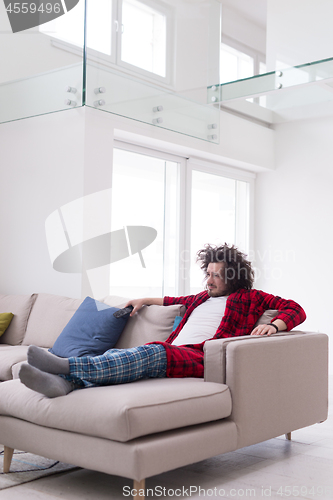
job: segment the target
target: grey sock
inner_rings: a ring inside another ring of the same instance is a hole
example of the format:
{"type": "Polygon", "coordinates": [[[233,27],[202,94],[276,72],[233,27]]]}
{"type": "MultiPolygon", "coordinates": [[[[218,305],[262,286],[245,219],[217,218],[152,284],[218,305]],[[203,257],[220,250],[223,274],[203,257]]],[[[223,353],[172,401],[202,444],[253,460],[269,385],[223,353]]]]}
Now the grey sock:
{"type": "Polygon", "coordinates": [[[73,391],[73,384],[61,377],[56,375],[44,372],[28,364],[22,364],[19,373],[19,377],[22,383],[29,388],[50,398],[63,396],[73,391]]]}
{"type": "Polygon", "coordinates": [[[45,372],[53,374],[69,374],[69,363],[68,358],[62,358],[55,355],[39,347],[35,346],[29,346],[27,354],[27,360],[29,364],[45,372]]]}

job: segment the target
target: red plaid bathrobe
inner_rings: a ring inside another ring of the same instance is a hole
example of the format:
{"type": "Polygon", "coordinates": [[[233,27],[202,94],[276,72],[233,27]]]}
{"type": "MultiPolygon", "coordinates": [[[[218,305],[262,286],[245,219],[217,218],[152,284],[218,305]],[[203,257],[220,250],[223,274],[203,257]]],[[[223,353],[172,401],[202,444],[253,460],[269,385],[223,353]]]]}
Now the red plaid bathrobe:
{"type": "MultiPolygon", "coordinates": [[[[289,331],[304,321],[306,317],[304,310],[296,302],[280,298],[255,289],[249,290],[241,289],[231,294],[227,299],[225,312],[220,324],[213,338],[220,338],[241,336],[250,334],[261,315],[268,309],[276,309],[280,311],[275,319],[282,319],[286,324],[289,331]]],[[[186,306],[186,312],[181,322],[176,329],[165,342],[153,342],[163,344],[167,354],[167,377],[204,377],[204,354],[203,349],[204,343],[181,346],[170,345],[178,335],[195,308],[207,300],[210,296],[204,291],[196,295],[181,297],[164,297],[164,306],[175,304],[182,304],[186,306]]]]}

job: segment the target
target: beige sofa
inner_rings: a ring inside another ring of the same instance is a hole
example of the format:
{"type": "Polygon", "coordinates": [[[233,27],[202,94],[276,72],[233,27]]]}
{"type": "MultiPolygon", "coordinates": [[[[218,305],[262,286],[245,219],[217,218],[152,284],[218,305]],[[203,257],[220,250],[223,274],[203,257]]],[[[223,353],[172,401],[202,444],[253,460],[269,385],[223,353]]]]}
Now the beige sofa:
{"type": "MultiPolygon", "coordinates": [[[[231,451],[284,434],[289,435],[294,430],[320,422],[327,418],[328,396],[328,337],[324,334],[296,331],[264,337],[244,337],[207,341],[205,345],[205,378],[163,379],[143,380],[128,384],[91,388],[75,391],[64,397],[49,399],[28,389],[16,378],[20,364],[24,362],[28,345],[34,344],[47,348],[52,345],[82,301],[45,294],[27,296],[0,296],[0,312],[13,312],[14,318],[0,341],[0,415],[0,442],[5,446],[4,471],[9,471],[13,449],[20,449],[85,468],[134,479],[134,491],[142,498],[145,478],[223,453],[231,451]]],[[[182,306],[152,306],[144,308],[134,317],[129,320],[116,347],[123,348],[167,338],[172,329],[175,316],[183,314],[182,306]]],[[[110,296],[103,301],[114,306],[123,306],[124,299],[110,296]]]]}

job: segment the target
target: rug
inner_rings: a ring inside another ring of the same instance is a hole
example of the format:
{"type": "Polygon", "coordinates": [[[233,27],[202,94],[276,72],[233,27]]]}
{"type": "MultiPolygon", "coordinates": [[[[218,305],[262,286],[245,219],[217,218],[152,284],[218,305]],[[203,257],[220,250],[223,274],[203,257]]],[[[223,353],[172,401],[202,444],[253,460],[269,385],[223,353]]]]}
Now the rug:
{"type": "Polygon", "coordinates": [[[51,460],[46,458],[22,451],[15,450],[13,456],[9,473],[5,474],[3,472],[3,446],[0,446],[0,490],[35,480],[43,477],[62,472],[73,470],[79,468],[75,466],[57,461],[51,460]]]}

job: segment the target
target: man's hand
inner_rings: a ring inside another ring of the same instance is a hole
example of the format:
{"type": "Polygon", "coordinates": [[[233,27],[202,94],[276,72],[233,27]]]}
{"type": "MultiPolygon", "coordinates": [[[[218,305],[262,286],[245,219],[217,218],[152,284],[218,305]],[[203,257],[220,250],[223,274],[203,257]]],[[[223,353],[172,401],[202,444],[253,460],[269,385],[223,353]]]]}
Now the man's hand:
{"type": "Polygon", "coordinates": [[[163,299],[161,298],[142,298],[138,299],[135,299],[128,301],[124,307],[126,307],[130,305],[133,306],[133,309],[129,316],[132,316],[137,312],[145,305],[163,305],[163,299]]]}
{"type": "Polygon", "coordinates": [[[258,326],[251,332],[250,336],[251,335],[261,336],[267,334],[268,336],[277,332],[276,328],[274,327],[270,324],[263,324],[258,326]]]}
{"type": "Polygon", "coordinates": [[[287,330],[287,326],[285,322],[280,319],[276,319],[272,322],[274,323],[267,324],[263,324],[258,326],[252,331],[250,335],[254,335],[259,336],[266,335],[268,336],[272,334],[277,333],[276,329],[272,324],[276,325],[278,327],[278,331],[283,331],[287,330]]]}
{"type": "Polygon", "coordinates": [[[145,305],[145,299],[135,299],[126,303],[125,307],[128,307],[129,305],[133,306],[133,310],[131,311],[130,316],[132,316],[141,309],[141,307],[145,305]]]}

